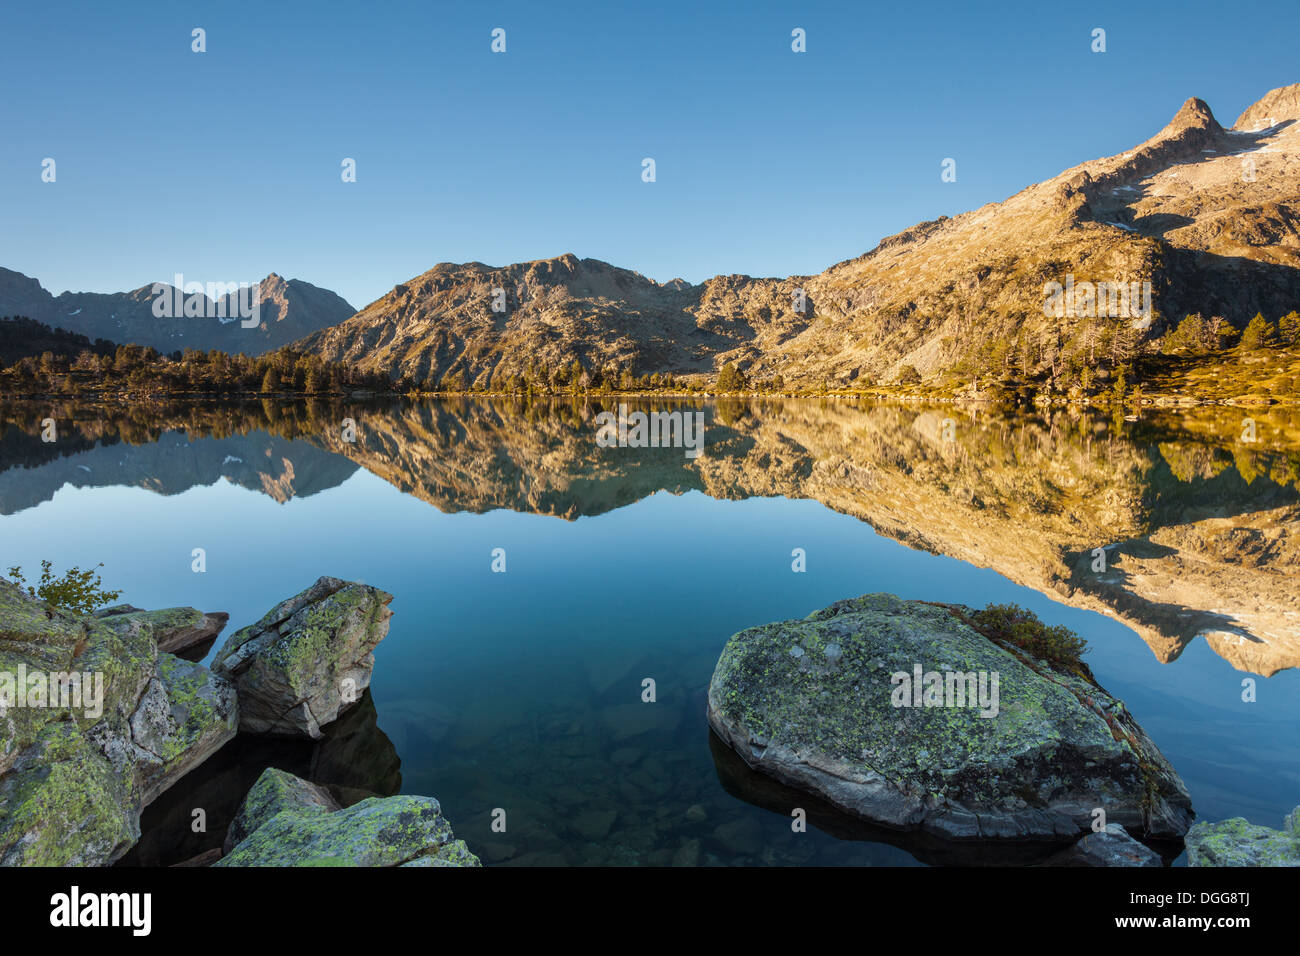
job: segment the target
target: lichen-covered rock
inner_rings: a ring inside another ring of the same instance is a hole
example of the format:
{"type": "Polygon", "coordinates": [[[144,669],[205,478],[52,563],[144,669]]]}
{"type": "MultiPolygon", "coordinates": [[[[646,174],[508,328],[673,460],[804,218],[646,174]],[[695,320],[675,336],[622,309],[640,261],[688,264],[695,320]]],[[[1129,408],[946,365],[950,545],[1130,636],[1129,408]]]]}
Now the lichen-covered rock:
{"type": "Polygon", "coordinates": [[[231,636],[213,661],[212,670],[236,683],[240,700],[241,730],[253,733],[304,734],[319,740],[322,726],[334,721],[341,711],[355,703],[369,684],[374,663],[373,649],[387,633],[392,595],[372,587],[323,576],[308,589],[276,606],[255,624],[242,629],[231,636]]]}
{"type": "Polygon", "coordinates": [[[99,619],[128,615],[146,618],[151,628],[159,651],[174,654],[181,654],[215,639],[228,621],[229,615],[224,612],[202,612],[190,607],[177,607],[150,611],[140,609],[128,604],[106,607],[93,614],[99,619]]]}
{"type": "Polygon", "coordinates": [[[122,856],[139,836],[139,812],[124,785],[124,781],[74,721],[47,723],[32,745],[22,750],[0,780],[0,866],[102,866],[122,856]]]}
{"type": "Polygon", "coordinates": [[[1205,867],[1248,866],[1255,867],[1300,867],[1300,807],[1296,807],[1285,819],[1282,831],[1252,824],[1239,817],[1215,823],[1201,822],[1194,825],[1185,836],[1188,866],[1205,867]]]}
{"type": "Polygon", "coordinates": [[[103,865],[118,859],[139,836],[139,818],[143,807],[236,733],[238,718],[233,687],[204,668],[158,651],[154,621],[146,612],[81,617],[53,608],[0,578],[0,862],[9,865],[103,865]]]}
{"type": "Polygon", "coordinates": [[[890,828],[924,831],[946,839],[1063,841],[1090,832],[1096,807],[1133,833],[1162,838],[1182,836],[1191,821],[1191,804],[1181,780],[1120,702],[1092,682],[984,637],[957,616],[967,610],[906,601],[886,593],[838,602],[803,619],[755,627],[732,636],[721,653],[708,693],[708,718],[717,735],[752,767],[793,787],[818,794],[842,811],[890,828]],[[895,675],[913,676],[919,664],[923,673],[983,675],[994,707],[968,706],[954,691],[971,683],[945,680],[936,698],[899,695],[905,686],[895,675]]]}
{"type": "Polygon", "coordinates": [[[1163,867],[1163,861],[1160,855],[1150,848],[1131,837],[1121,825],[1110,823],[1102,830],[1088,834],[1080,839],[1071,847],[1047,860],[1044,865],[1074,867],[1078,866],[1101,867],[1163,867]]]}
{"type": "MultiPolygon", "coordinates": [[[[323,789],[281,771],[268,769],[253,787],[237,819],[241,838],[216,866],[479,866],[479,861],[453,833],[450,825],[442,815],[438,801],[429,797],[403,795],[366,799],[346,809],[337,809],[323,789]]],[[[237,835],[232,823],[231,836],[237,835]]]]}
{"type": "Polygon", "coordinates": [[[318,808],[325,811],[340,810],[340,805],[325,788],[273,767],[265,770],[247,794],[243,803],[229,826],[223,850],[227,854],[263,824],[283,810],[318,808]]]}
{"type": "Polygon", "coordinates": [[[130,719],[131,739],[135,746],[133,758],[144,805],[151,802],[177,779],[205,760],[234,736],[238,729],[237,701],[234,686],[199,664],[186,661],[169,654],[159,654],[156,677],[149,683],[130,719]]]}

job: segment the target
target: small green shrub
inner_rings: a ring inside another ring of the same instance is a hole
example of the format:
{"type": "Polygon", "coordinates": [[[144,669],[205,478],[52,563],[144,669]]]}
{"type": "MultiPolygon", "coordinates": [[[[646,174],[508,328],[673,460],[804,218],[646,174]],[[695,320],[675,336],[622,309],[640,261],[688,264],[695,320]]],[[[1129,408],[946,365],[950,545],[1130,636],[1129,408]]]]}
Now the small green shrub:
{"type": "Polygon", "coordinates": [[[9,576],[16,584],[27,589],[28,593],[52,606],[78,614],[89,614],[97,608],[114,602],[122,592],[103,589],[97,568],[104,567],[102,563],[92,568],[84,570],[74,566],[57,579],[53,574],[51,561],[43,559],[40,583],[34,587],[28,584],[20,567],[16,566],[9,569],[9,576]]]}
{"type": "Polygon", "coordinates": [[[1087,648],[1087,642],[1065,626],[1047,626],[1031,612],[1014,604],[1001,605],[991,604],[973,615],[972,620],[977,629],[992,639],[1006,642],[1022,649],[1035,657],[1046,660],[1055,667],[1091,676],[1081,659],[1087,648]]]}

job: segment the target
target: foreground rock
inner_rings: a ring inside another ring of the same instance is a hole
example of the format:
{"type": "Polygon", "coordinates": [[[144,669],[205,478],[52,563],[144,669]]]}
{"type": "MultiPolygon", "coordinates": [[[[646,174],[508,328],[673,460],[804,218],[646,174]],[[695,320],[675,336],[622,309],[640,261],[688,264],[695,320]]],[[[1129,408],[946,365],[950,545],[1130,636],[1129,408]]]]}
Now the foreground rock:
{"type": "Polygon", "coordinates": [[[222,852],[227,854],[283,809],[308,810],[316,808],[329,812],[338,811],[342,807],[325,788],[277,768],[267,768],[249,791],[229,827],[222,852]]]}
{"type": "Polygon", "coordinates": [[[276,606],[255,624],[232,634],[212,663],[213,671],[237,684],[240,706],[240,731],[288,735],[303,734],[319,740],[322,726],[336,719],[342,711],[357,701],[370,682],[374,661],[372,651],[387,633],[392,595],[372,587],[323,576],[309,588],[276,606]]]}
{"type": "Polygon", "coordinates": [[[1193,813],[1183,782],[1119,701],[1085,677],[1056,670],[1020,651],[984,637],[956,615],[970,612],[875,594],[839,602],[804,619],[761,626],[735,634],[724,648],[708,690],[708,719],[718,736],[752,767],[871,823],[958,840],[1066,841],[1091,831],[1094,809],[1104,809],[1108,820],[1146,838],[1176,838],[1186,832],[1193,813]],[[923,672],[985,673],[986,706],[902,706],[925,698],[901,697],[893,675],[912,677],[918,664],[923,672]]]}
{"type": "Polygon", "coordinates": [[[97,618],[104,618],[129,615],[146,619],[153,630],[158,649],[167,653],[180,655],[214,641],[230,618],[225,612],[200,612],[192,608],[182,607],[148,611],[126,604],[101,609],[93,614],[97,618]]]}
{"type": "Polygon", "coordinates": [[[1111,823],[1103,830],[1087,834],[1071,847],[1048,860],[1044,865],[1057,866],[1118,867],[1162,867],[1163,861],[1159,854],[1131,837],[1121,825],[1111,823]]]}
{"type": "Polygon", "coordinates": [[[0,578],[0,862],[5,865],[105,865],[118,859],[138,839],[141,809],[236,734],[238,716],[234,687],[202,667],[158,650],[159,621],[146,612],[83,617],[55,610],[10,582],[0,578]]]}
{"type": "MultiPolygon", "coordinates": [[[[372,696],[367,690],[360,702],[323,729],[326,735],[317,741],[308,737],[241,734],[154,801],[141,817],[141,837],[121,861],[121,865],[156,867],[173,865],[215,849],[220,858],[224,841],[250,790],[267,768],[274,767],[325,788],[338,804],[345,807],[371,796],[386,797],[401,792],[400,759],[392,741],[379,727],[372,696]],[[206,810],[207,831],[194,833],[192,813],[197,806],[206,810]]],[[[230,850],[243,836],[224,848],[230,850]]]]}
{"type": "Polygon", "coordinates": [[[1300,867],[1300,807],[1296,807],[1286,818],[1281,831],[1253,824],[1239,817],[1215,823],[1201,822],[1194,825],[1185,836],[1188,866],[1207,867],[1240,866],[1263,867],[1300,867]]]}
{"type": "Polygon", "coordinates": [[[435,798],[403,795],[368,799],[341,810],[325,789],[279,770],[267,769],[253,787],[231,826],[227,842],[233,847],[215,866],[479,866],[479,861],[453,833],[435,798]]]}

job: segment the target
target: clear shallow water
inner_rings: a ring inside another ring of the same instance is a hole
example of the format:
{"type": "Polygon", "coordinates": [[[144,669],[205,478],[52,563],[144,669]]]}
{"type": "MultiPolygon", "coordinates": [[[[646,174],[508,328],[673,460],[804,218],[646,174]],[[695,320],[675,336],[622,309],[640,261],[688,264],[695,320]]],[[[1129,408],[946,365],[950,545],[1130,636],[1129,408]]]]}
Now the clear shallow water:
{"type": "Polygon", "coordinates": [[[704,694],[720,649],[730,635],[746,626],[804,615],[843,597],[874,591],[973,605],[1013,601],[1088,637],[1096,679],[1126,703],[1185,780],[1200,818],[1239,816],[1274,827],[1300,799],[1300,697],[1295,669],[1258,678],[1258,703],[1240,702],[1242,673],[1196,639],[1171,663],[1162,663],[1129,626],[1095,612],[1065,606],[974,563],[909,548],[817,500],[747,495],[769,475],[792,474],[805,492],[815,477],[815,453],[770,454],[739,478],[726,465],[752,457],[758,433],[730,427],[708,408],[714,445],[694,467],[675,449],[593,449],[588,425],[493,412],[483,434],[464,426],[480,409],[448,416],[434,407],[393,429],[367,411],[360,449],[343,456],[329,439],[278,437],[264,430],[188,440],[183,431],[166,431],[157,442],[97,444],[24,468],[13,445],[0,482],[0,564],[34,568],[47,557],[59,568],[104,562],[105,583],[138,607],[186,604],[232,614],[227,635],[323,574],[371,583],[395,594],[391,632],[379,647],[371,692],[381,736],[366,738],[365,750],[397,752],[401,791],[437,796],[458,834],[488,861],[524,864],[638,863],[911,864],[914,854],[885,842],[839,840],[815,828],[792,835],[787,815],[753,805],[761,794],[721,782],[704,717],[704,694]],[[791,572],[791,549],[807,551],[807,573],[791,572]],[[207,573],[191,572],[191,550],[206,549],[207,573]],[[491,832],[491,811],[507,810],[507,833],[491,832]],[[645,677],[657,682],[657,703],[640,702],[645,677]],[[507,573],[491,572],[494,548],[506,549],[507,573]],[[577,517],[490,508],[494,502],[577,517]]]}

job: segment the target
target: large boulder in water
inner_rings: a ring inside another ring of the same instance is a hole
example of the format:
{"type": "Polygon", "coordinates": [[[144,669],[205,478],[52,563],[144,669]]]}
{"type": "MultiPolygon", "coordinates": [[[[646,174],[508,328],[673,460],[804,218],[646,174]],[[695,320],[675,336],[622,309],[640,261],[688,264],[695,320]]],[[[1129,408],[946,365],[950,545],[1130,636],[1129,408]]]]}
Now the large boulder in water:
{"type": "Polygon", "coordinates": [[[479,861],[453,833],[435,798],[406,795],[368,798],[341,810],[325,789],[277,769],[267,769],[251,789],[229,832],[228,843],[234,845],[216,866],[479,866],[479,861]]]}
{"type": "Polygon", "coordinates": [[[237,684],[240,706],[240,731],[289,735],[304,734],[318,740],[322,735],[321,727],[335,720],[341,712],[358,701],[369,684],[374,664],[373,650],[388,632],[392,595],[373,587],[322,576],[309,588],[276,606],[257,622],[232,634],[213,661],[212,670],[237,684]]]}
{"type": "Polygon", "coordinates": [[[162,619],[206,617],[193,609],[175,609],[159,618],[142,611],[97,617],[66,613],[0,578],[0,865],[105,865],[119,859],[139,837],[141,809],[236,735],[238,716],[234,687],[206,669],[159,650],[158,639],[170,634],[162,619]]]}
{"type": "Polygon", "coordinates": [[[734,635],[723,649],[708,691],[708,719],[717,734],[750,766],[793,787],[815,793],[848,814],[891,828],[924,831],[946,839],[1065,841],[1091,831],[1096,809],[1131,833],[1155,839],[1178,838],[1187,830],[1193,813],[1183,782],[1121,703],[1088,678],[1086,669],[1056,666],[974,629],[971,609],[907,601],[886,593],[838,602],[803,619],[754,627],[734,635]]]}

